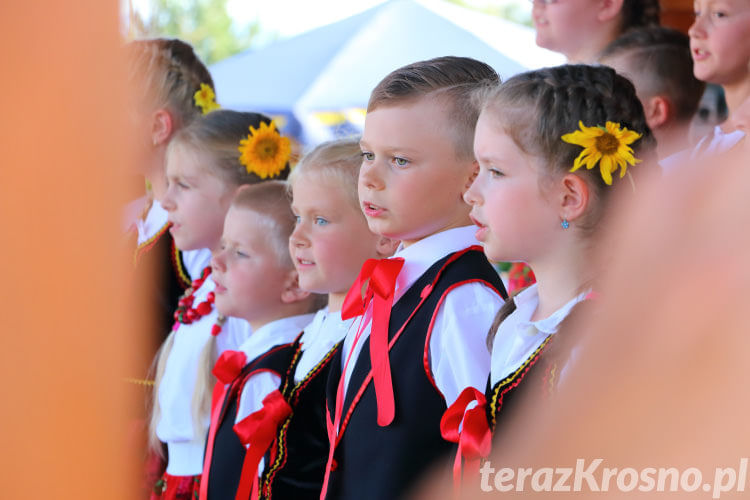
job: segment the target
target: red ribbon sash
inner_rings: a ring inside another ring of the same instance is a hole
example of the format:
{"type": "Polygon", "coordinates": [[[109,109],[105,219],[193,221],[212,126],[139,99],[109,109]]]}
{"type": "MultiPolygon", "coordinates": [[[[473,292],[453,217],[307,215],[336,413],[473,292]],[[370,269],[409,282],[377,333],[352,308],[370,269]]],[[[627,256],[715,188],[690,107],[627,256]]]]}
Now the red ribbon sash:
{"type": "Polygon", "coordinates": [[[292,413],[292,409],[278,389],[267,395],[263,401],[263,407],[234,425],[233,429],[238,436],[242,444],[249,447],[246,452],[239,486],[236,497],[237,500],[246,500],[250,497],[254,500],[258,498],[258,467],[261,459],[274,440],[279,425],[292,413]]]}
{"type": "Polygon", "coordinates": [[[389,320],[394,298],[396,279],[405,262],[402,258],[380,260],[369,259],[365,262],[359,275],[345,297],[342,309],[342,319],[347,319],[364,314],[371,300],[373,304],[373,316],[370,337],[370,357],[377,402],[377,421],[379,426],[388,426],[395,416],[395,406],[388,348],[388,334],[389,320]]]}
{"type": "Polygon", "coordinates": [[[219,357],[212,372],[219,382],[213,388],[210,423],[207,441],[206,455],[204,459],[203,471],[199,494],[200,500],[206,500],[209,480],[209,474],[216,434],[221,421],[222,404],[226,399],[234,381],[239,376],[247,361],[245,352],[227,350],[219,357]]]}
{"type": "Polygon", "coordinates": [[[458,443],[458,448],[453,468],[454,492],[458,497],[460,490],[462,471],[462,461],[466,460],[466,467],[470,476],[478,476],[480,458],[488,456],[491,450],[491,433],[486,416],[486,399],[484,394],[472,387],[466,387],[454,403],[447,409],[442,418],[440,426],[442,437],[451,442],[458,443]],[[474,401],[478,402],[474,408],[467,410],[467,406],[474,401]]]}

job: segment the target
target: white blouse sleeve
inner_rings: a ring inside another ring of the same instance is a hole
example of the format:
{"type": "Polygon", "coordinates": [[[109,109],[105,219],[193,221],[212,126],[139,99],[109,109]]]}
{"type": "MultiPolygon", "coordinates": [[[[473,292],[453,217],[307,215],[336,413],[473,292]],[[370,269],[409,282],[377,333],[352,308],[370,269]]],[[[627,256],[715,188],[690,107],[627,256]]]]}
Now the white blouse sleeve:
{"type": "Polygon", "coordinates": [[[436,385],[445,398],[447,406],[451,405],[465,388],[471,386],[481,391],[485,389],[490,370],[491,356],[486,344],[486,337],[496,313],[503,304],[503,300],[495,290],[483,284],[474,282],[459,286],[448,293],[438,311],[433,328],[429,344],[430,365],[436,385]]]}

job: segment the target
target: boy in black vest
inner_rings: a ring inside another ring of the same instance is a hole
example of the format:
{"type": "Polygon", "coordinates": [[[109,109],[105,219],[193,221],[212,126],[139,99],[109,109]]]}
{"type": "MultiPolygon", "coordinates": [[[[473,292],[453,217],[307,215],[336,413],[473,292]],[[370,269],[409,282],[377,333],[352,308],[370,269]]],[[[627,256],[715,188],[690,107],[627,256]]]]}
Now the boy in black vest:
{"type": "Polygon", "coordinates": [[[484,63],[464,57],[444,57],[405,66],[388,75],[371,93],[361,145],[363,160],[359,178],[359,200],[372,232],[402,242],[393,259],[367,261],[343,304],[342,318],[359,316],[332,363],[327,392],[328,432],[331,446],[321,498],[392,499],[402,497],[429,466],[453,447],[440,435],[440,418],[466,386],[483,387],[489,374],[490,356],[485,343],[486,334],[506,294],[502,282],[479,248],[463,196],[478,171],[473,154],[473,136],[478,110],[470,97],[479,86],[499,80],[495,72],[484,63]]]}

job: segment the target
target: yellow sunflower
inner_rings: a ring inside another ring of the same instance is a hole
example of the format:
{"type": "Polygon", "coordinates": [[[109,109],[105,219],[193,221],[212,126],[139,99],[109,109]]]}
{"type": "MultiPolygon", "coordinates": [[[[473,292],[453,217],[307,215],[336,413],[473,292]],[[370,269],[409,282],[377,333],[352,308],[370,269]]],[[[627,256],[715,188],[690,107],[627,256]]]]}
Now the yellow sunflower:
{"type": "Polygon", "coordinates": [[[634,165],[642,161],[633,157],[633,151],[629,145],[640,138],[641,134],[627,129],[614,122],[607,121],[605,126],[586,127],[579,120],[580,129],[562,136],[562,140],[568,143],[578,145],[584,148],[575,161],[570,171],[575,171],[585,164],[587,170],[592,168],[599,162],[601,176],[607,185],[612,185],[612,174],[620,167],[620,178],[625,175],[628,164],[634,165]]]}
{"type": "Polygon", "coordinates": [[[200,89],[194,93],[194,101],[196,106],[201,108],[203,115],[220,108],[220,104],[216,103],[214,90],[207,84],[201,82],[200,89]]]}
{"type": "Polygon", "coordinates": [[[263,179],[277,177],[285,167],[291,155],[291,145],[289,139],[281,136],[275,128],[273,120],[269,125],[263,121],[258,129],[250,126],[250,133],[247,139],[241,139],[239,149],[241,155],[239,159],[240,163],[246,167],[248,173],[254,173],[263,179]]]}

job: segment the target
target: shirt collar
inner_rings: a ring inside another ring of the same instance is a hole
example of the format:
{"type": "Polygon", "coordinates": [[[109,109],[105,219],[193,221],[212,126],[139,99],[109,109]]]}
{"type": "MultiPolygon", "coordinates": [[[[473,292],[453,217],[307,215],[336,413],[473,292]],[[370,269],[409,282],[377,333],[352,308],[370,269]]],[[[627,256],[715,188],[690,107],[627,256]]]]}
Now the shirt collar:
{"type": "Polygon", "coordinates": [[[310,322],[314,316],[313,313],[288,317],[273,321],[264,325],[257,330],[252,332],[248,338],[238,349],[246,354],[248,360],[251,360],[275,346],[293,342],[296,338],[310,322]]]}
{"type": "Polygon", "coordinates": [[[471,246],[481,244],[475,239],[476,226],[471,225],[445,230],[422,239],[405,248],[401,244],[393,257],[404,258],[404,265],[397,279],[396,299],[400,297],[426,271],[436,262],[447,255],[464,249],[471,246]]]}
{"type": "Polygon", "coordinates": [[[532,326],[536,331],[548,334],[552,334],[556,332],[560,324],[567,316],[572,308],[587,297],[588,291],[583,292],[569,301],[549,316],[545,318],[535,321],[529,321],[537,307],[539,299],[537,285],[534,284],[516,295],[514,299],[517,309],[519,317],[518,327],[528,329],[532,326]]]}

